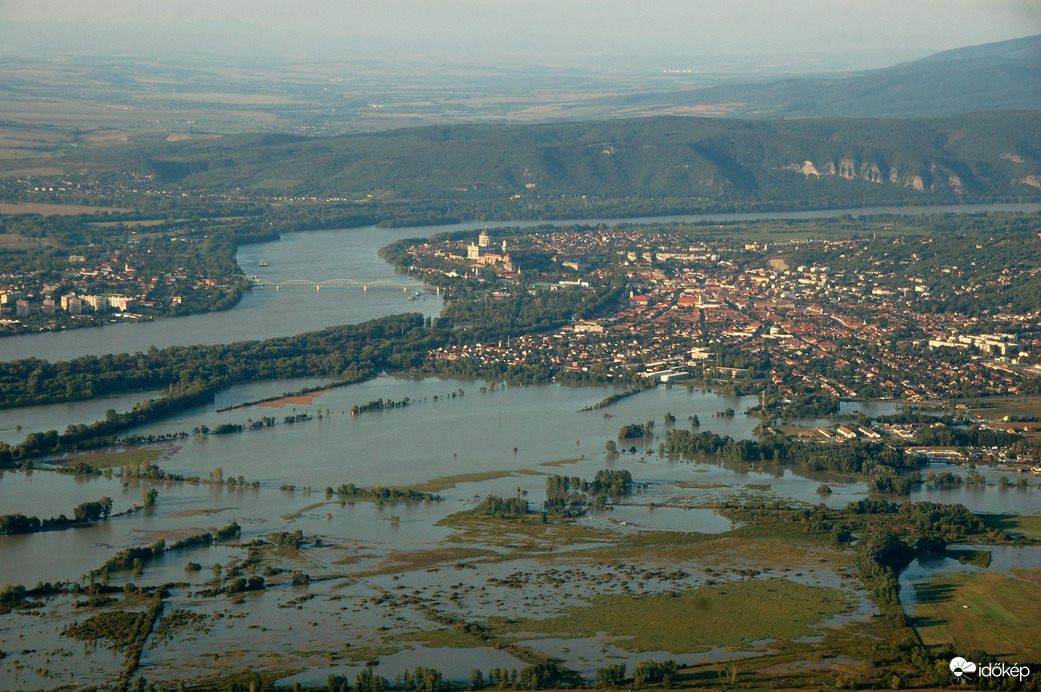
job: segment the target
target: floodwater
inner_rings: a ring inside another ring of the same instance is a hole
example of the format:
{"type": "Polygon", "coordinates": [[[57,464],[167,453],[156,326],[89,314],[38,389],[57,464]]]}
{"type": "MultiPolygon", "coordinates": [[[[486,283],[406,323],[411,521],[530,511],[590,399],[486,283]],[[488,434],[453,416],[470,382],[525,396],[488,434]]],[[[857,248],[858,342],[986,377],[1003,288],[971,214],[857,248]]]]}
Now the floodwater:
{"type": "MultiPolygon", "coordinates": [[[[519,669],[526,666],[524,662],[505,652],[488,647],[467,649],[432,648],[418,646],[378,659],[378,665],[372,668],[374,674],[392,681],[406,670],[412,671],[418,666],[435,669],[441,672],[445,681],[458,685],[469,685],[471,670],[478,669],[485,672],[492,668],[519,669]]],[[[298,684],[315,686],[325,684],[329,675],[346,675],[352,680],[363,665],[359,663],[351,666],[337,666],[321,669],[312,670],[283,678],[276,683],[281,687],[298,684]]]]}
{"type": "MultiPolygon", "coordinates": [[[[674,388],[658,388],[621,401],[602,411],[578,412],[615,391],[607,387],[525,386],[482,391],[483,383],[453,380],[381,378],[328,392],[314,399],[312,406],[286,406],[280,409],[257,408],[224,412],[190,411],[132,432],[143,434],[178,432],[202,423],[212,428],[224,422],[245,423],[249,417],[274,416],[280,421],[287,415],[308,411],[315,419],[304,423],[281,425],[237,435],[185,439],[180,450],[169,458],[165,469],[187,475],[205,475],[218,465],[226,476],[241,476],[267,484],[289,483],[317,488],[351,482],[365,486],[385,484],[409,485],[445,476],[538,468],[540,464],[566,459],[604,457],[606,440],[615,439],[622,425],[656,419],[664,432],[663,415],[670,410],[681,419],[697,413],[702,420],[729,406],[741,411],[755,403],[752,397],[732,398],[674,388]],[[351,407],[379,399],[401,401],[408,397],[414,402],[403,408],[350,415],[351,407]]],[[[741,415],[713,422],[715,431],[741,439],[749,439],[758,419],[741,415]]],[[[626,441],[631,446],[656,448],[656,442],[626,441]]]]}
{"type": "MultiPolygon", "coordinates": [[[[279,422],[273,427],[220,436],[192,436],[153,446],[162,455],[158,463],[165,472],[205,478],[219,466],[225,478],[239,477],[262,484],[259,489],[204,485],[64,476],[45,471],[0,473],[0,500],[5,512],[48,517],[71,513],[77,504],[111,496],[116,513],[141,503],[145,490],[154,486],[160,493],[158,508],[82,528],[0,538],[0,583],[22,583],[75,578],[98,565],[119,548],[148,543],[163,532],[218,527],[235,520],[244,526],[244,537],[290,528],[326,535],[357,536],[404,548],[443,538],[446,532],[431,525],[466,501],[492,493],[508,497],[521,488],[540,504],[544,498],[546,475],[580,473],[590,478],[602,467],[630,468],[638,478],[642,472],[657,479],[682,480],[691,475],[691,464],[644,455],[643,449],[657,444],[638,441],[640,451],[607,459],[605,441],[615,439],[622,424],[663,419],[666,411],[711,420],[714,431],[742,439],[749,438],[758,420],[751,417],[711,418],[713,412],[729,407],[741,410],[755,402],[753,397],[735,398],[677,388],[654,388],[595,412],[578,411],[615,391],[608,387],[566,387],[558,385],[489,388],[483,383],[457,380],[380,378],[322,393],[310,406],[252,407],[219,412],[220,408],[278,390],[274,383],[232,388],[214,403],[130,432],[146,435],[189,431],[200,424],[243,423],[270,415],[279,422]],[[451,479],[433,491],[448,499],[431,505],[397,505],[391,509],[370,503],[321,505],[296,516],[302,508],[328,501],[324,489],[350,483],[363,487],[419,484],[439,478],[451,479]],[[378,399],[399,401],[409,396],[416,402],[406,407],[350,416],[350,406],[378,399]],[[308,412],[311,420],[287,425],[283,417],[308,412]],[[297,492],[278,490],[283,485],[295,485],[297,492]],[[398,522],[383,521],[389,514],[399,515],[398,522]]],[[[292,381],[286,388],[299,388],[301,381],[292,381]]]]}
{"type": "Polygon", "coordinates": [[[135,404],[160,395],[159,391],[150,390],[142,392],[94,399],[86,401],[0,410],[0,441],[13,446],[22,442],[29,433],[54,429],[63,432],[66,426],[72,423],[90,423],[103,418],[109,409],[124,412],[132,409],[135,404]]]}
{"type": "MultiPolygon", "coordinates": [[[[234,520],[243,525],[245,539],[283,530],[370,540],[389,549],[406,549],[442,540],[450,532],[432,524],[486,494],[510,496],[522,491],[536,505],[545,499],[545,476],[556,474],[590,478],[601,468],[628,469],[642,487],[622,507],[587,519],[598,527],[609,523],[620,530],[669,530],[714,533],[730,530],[730,522],[703,507],[735,496],[769,501],[781,499],[839,507],[867,496],[866,484],[823,473],[807,474],[759,463],[728,465],[659,457],[656,444],[666,430],[664,413],[673,412],[679,423],[695,413],[705,423],[701,429],[748,440],[759,419],[749,416],[713,417],[712,413],[730,407],[740,412],[755,402],[753,397],[734,398],[679,387],[651,389],[596,411],[578,411],[615,391],[608,387],[569,387],[553,385],[490,388],[484,382],[386,377],[331,390],[314,398],[312,405],[254,406],[223,411],[218,409],[315,384],[310,380],[258,383],[230,388],[212,403],[131,432],[144,435],[189,432],[195,427],[276,418],[275,426],[226,435],[194,435],[153,446],[165,472],[204,478],[219,467],[225,479],[239,477],[260,483],[259,489],[58,475],[45,470],[0,472],[0,504],[5,512],[48,517],[71,513],[79,503],[112,497],[117,514],[139,504],[149,487],[159,489],[159,506],[87,527],[0,538],[0,584],[76,579],[125,546],[145,545],[168,533],[218,528],[234,520]],[[370,503],[342,506],[323,492],[351,482],[361,487],[418,485],[442,479],[428,489],[447,499],[433,504],[383,506],[370,503]],[[656,420],[656,439],[624,442],[637,450],[609,457],[605,446],[624,424],[656,420]],[[350,408],[377,399],[399,401],[409,396],[412,402],[408,407],[350,415],[350,408]],[[284,416],[308,413],[313,419],[288,425],[284,416]],[[830,484],[832,494],[817,495],[820,483],[830,484]]],[[[1038,490],[991,486],[942,489],[920,486],[906,499],[963,503],[975,512],[1037,512],[1038,490]]],[[[979,467],[992,484],[1006,473],[979,467]]],[[[935,465],[924,470],[967,472],[959,466],[935,465]]]]}
{"type": "MultiPolygon", "coordinates": [[[[609,459],[604,445],[625,423],[655,420],[659,439],[667,410],[681,421],[697,413],[705,429],[746,439],[758,420],[744,415],[714,419],[712,412],[730,407],[742,412],[752,401],[675,387],[651,389],[596,412],[578,412],[613,391],[607,387],[570,388],[552,385],[487,389],[488,384],[456,380],[383,378],[327,392],[295,410],[315,416],[311,421],[216,437],[193,437],[155,446],[163,455],[158,463],[167,471],[204,476],[220,465],[225,474],[262,482],[260,488],[72,477],[43,470],[0,473],[0,501],[7,512],[70,514],[76,503],[110,496],[118,513],[131,508],[152,487],[160,492],[156,507],[75,529],[0,538],[0,584],[77,579],[121,549],[240,523],[241,540],[171,552],[147,563],[141,573],[114,572],[110,585],[175,583],[163,613],[186,612],[199,620],[163,639],[154,636],[141,661],[141,675],[168,683],[194,679],[202,669],[303,669],[280,684],[321,683],[329,673],[354,677],[367,660],[377,660],[376,673],[389,678],[422,664],[441,669],[447,679],[465,682],[471,669],[523,668],[516,656],[484,647],[445,650],[415,642],[384,643],[388,633],[425,632],[437,626],[423,616],[424,608],[467,618],[547,616],[594,593],[617,591],[613,563],[591,564],[562,546],[548,565],[544,559],[480,560],[460,557],[428,569],[388,570],[386,561],[418,551],[467,549],[440,520],[491,493],[507,497],[519,493],[537,507],[545,498],[545,475],[560,474],[590,478],[601,468],[628,469],[641,487],[614,509],[593,514],[582,525],[620,535],[653,530],[720,533],[732,525],[708,506],[725,498],[793,499],[816,504],[818,483],[828,479],[835,491],[822,500],[836,507],[867,495],[863,485],[749,464],[734,467],[659,457],[654,439],[609,459]],[[250,541],[297,529],[324,542],[273,563],[311,576],[310,586],[290,586],[284,574],[268,578],[268,588],[234,603],[226,597],[200,598],[194,592],[212,586],[213,568],[243,561],[250,541]],[[342,503],[325,495],[325,485],[406,485],[454,476],[435,485],[443,501],[412,504],[342,503]],[[397,400],[413,397],[409,407],[350,416],[350,406],[379,398],[397,400]],[[520,574],[533,581],[521,590],[505,585],[520,574]],[[186,572],[189,560],[202,568],[186,572]]],[[[59,632],[92,611],[73,608],[65,597],[47,603],[42,616],[0,615],[0,650],[17,651],[0,663],[0,686],[48,687],[72,681],[112,679],[121,659],[103,646],[88,650],[59,632]]],[[[135,432],[146,433],[288,415],[294,408],[249,407],[218,413],[217,409],[278,390],[276,383],[230,391],[218,402],[135,432]]],[[[607,640],[524,639],[521,645],[556,656],[591,680],[597,666],[657,656],[629,653],[607,640]]],[[[862,589],[827,568],[804,573],[776,572],[772,575],[845,589],[859,617],[872,608],[862,589]]],[[[1036,506],[1036,491],[989,487],[962,498],[997,511],[1036,506]]],[[[692,662],[726,660],[769,651],[768,642],[753,650],[660,656],[692,662]]],[[[706,579],[694,563],[676,586],[689,589],[706,579]]],[[[993,565],[1035,564],[1011,553],[993,565]]],[[[917,491],[910,499],[942,497],[947,491],[917,491]]],[[[651,591],[674,587],[667,581],[646,584],[651,591]]]]}

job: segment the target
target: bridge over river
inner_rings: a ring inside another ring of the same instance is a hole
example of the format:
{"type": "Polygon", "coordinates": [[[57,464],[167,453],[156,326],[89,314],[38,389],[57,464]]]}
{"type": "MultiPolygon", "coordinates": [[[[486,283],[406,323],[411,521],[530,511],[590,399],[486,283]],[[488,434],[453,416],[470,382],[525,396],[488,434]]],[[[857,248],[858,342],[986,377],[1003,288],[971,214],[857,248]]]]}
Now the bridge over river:
{"type": "Polygon", "coordinates": [[[290,288],[304,287],[319,290],[323,288],[334,287],[362,288],[366,292],[369,288],[379,289],[400,289],[405,292],[412,290],[434,290],[436,294],[440,296],[440,287],[417,283],[404,283],[386,280],[362,281],[351,279],[331,279],[320,281],[308,279],[293,279],[274,282],[254,279],[254,288],[274,288],[278,290],[283,287],[290,288]]]}

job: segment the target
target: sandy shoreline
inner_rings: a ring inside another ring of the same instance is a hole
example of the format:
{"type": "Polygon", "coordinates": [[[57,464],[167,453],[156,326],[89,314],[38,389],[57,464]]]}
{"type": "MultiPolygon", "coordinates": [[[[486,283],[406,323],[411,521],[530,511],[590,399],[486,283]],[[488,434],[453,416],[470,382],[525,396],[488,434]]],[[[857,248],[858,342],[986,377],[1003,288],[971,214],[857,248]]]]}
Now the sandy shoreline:
{"type": "Polygon", "coordinates": [[[308,406],[312,404],[315,398],[332,390],[330,389],[323,389],[323,390],[301,395],[284,397],[276,399],[256,403],[254,406],[261,407],[280,408],[287,405],[301,405],[308,406]]]}

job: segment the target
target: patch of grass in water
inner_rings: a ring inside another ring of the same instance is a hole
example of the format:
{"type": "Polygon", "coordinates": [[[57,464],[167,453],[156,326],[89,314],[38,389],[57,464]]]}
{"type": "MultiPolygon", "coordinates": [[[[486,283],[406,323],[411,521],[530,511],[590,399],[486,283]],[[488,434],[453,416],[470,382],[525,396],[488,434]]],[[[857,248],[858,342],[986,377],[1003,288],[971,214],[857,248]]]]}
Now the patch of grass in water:
{"type": "Polygon", "coordinates": [[[685,482],[677,482],[672,485],[680,488],[701,489],[711,489],[728,488],[733,487],[729,484],[718,482],[692,481],[687,481],[685,482]]]}
{"type": "Polygon", "coordinates": [[[958,560],[961,564],[971,564],[981,568],[988,568],[992,558],[992,551],[982,550],[949,550],[945,552],[947,557],[958,560]]]}
{"type": "Polygon", "coordinates": [[[554,461],[546,462],[541,463],[540,466],[553,467],[561,467],[567,465],[576,464],[583,460],[576,458],[569,459],[562,459],[554,461]]]}
{"type": "Polygon", "coordinates": [[[390,656],[401,651],[402,647],[389,645],[385,646],[347,646],[341,650],[327,652],[331,661],[342,661],[344,660],[356,663],[365,663],[371,661],[376,661],[385,656],[390,656]]]}
{"type": "Polygon", "coordinates": [[[97,452],[74,454],[62,460],[61,465],[72,465],[84,462],[99,470],[123,467],[133,463],[156,463],[167,450],[152,448],[134,448],[125,451],[109,450],[97,452]]]}
{"type": "Polygon", "coordinates": [[[500,545],[524,551],[543,551],[557,547],[585,542],[600,542],[616,538],[617,534],[609,530],[594,528],[570,521],[550,521],[544,524],[541,513],[515,517],[491,516],[475,510],[465,510],[449,515],[435,525],[453,527],[458,531],[447,540],[469,544],[500,545]]]}
{"type": "Polygon", "coordinates": [[[594,552],[600,560],[644,560],[650,553],[658,565],[669,567],[694,562],[716,568],[738,566],[759,569],[819,569],[827,563],[844,564],[851,558],[832,547],[792,543],[768,537],[737,535],[732,531],[725,534],[701,534],[666,531],[649,531],[630,534],[606,547],[594,552]]]}
{"type": "Polygon", "coordinates": [[[469,473],[435,478],[423,483],[403,487],[402,489],[409,489],[419,492],[434,493],[455,487],[463,483],[476,483],[518,475],[544,475],[538,472],[525,469],[469,473]]]}
{"type": "Polygon", "coordinates": [[[164,515],[164,518],[178,518],[205,515],[213,515],[233,509],[237,509],[237,507],[224,507],[222,508],[214,508],[191,510],[164,515]]]}
{"type": "Polygon", "coordinates": [[[323,501],[319,502],[316,502],[302,508],[296,512],[280,516],[283,520],[287,520],[299,518],[305,513],[326,505],[333,504],[338,504],[338,501],[323,501]]]}
{"type": "Polygon", "coordinates": [[[394,574],[428,568],[439,565],[451,563],[459,563],[467,560],[497,555],[493,551],[475,548],[453,547],[442,547],[429,550],[416,550],[391,553],[383,564],[357,576],[371,576],[381,574],[394,574]]]}

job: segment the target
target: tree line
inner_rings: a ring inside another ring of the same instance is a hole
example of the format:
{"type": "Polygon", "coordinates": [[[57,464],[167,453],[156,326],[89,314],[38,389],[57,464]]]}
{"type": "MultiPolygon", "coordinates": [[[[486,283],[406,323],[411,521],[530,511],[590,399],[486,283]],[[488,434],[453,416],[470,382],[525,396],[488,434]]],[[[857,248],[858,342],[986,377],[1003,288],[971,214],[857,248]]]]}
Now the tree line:
{"type": "Polygon", "coordinates": [[[695,432],[679,429],[666,431],[665,440],[658,446],[662,454],[690,457],[719,457],[725,462],[766,461],[797,466],[812,471],[837,471],[869,474],[877,465],[896,469],[918,467],[917,459],[900,448],[894,448],[882,443],[853,440],[835,445],[815,444],[794,440],[780,433],[765,436],[759,440],[736,440],[728,436],[720,436],[709,431],[695,432]]]}
{"type": "Polygon", "coordinates": [[[103,519],[107,519],[111,513],[113,505],[112,499],[106,496],[96,501],[88,501],[75,506],[71,520],[63,514],[44,520],[34,516],[27,516],[19,513],[0,515],[0,535],[20,534],[89,523],[103,519]]]}

